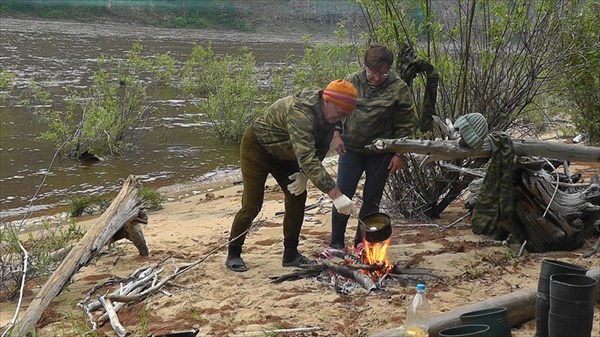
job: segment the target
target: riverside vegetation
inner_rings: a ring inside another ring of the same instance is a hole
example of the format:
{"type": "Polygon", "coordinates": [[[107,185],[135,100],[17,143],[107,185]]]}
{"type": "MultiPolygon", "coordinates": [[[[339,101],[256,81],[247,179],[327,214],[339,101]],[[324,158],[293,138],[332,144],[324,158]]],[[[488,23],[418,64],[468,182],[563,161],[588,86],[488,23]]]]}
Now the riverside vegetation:
{"type": "MultiPolygon", "coordinates": [[[[343,77],[361,66],[358,55],[362,55],[366,44],[358,41],[374,41],[385,44],[399,52],[408,46],[416,58],[430,61],[440,78],[435,110],[438,117],[454,119],[469,112],[480,111],[486,116],[491,131],[519,131],[532,137],[553,127],[569,137],[583,130],[590,145],[600,144],[600,54],[599,42],[600,0],[579,1],[551,0],[539,2],[505,1],[475,1],[469,2],[409,1],[402,6],[391,0],[354,0],[364,10],[369,29],[352,37],[351,22],[339,22],[335,42],[314,44],[307,35],[304,53],[295,64],[289,63],[268,68],[257,65],[251,52],[242,49],[237,55],[216,55],[211,46],[195,46],[187,60],[180,64],[168,55],[148,55],[139,44],[133,45],[127,60],[121,63],[101,57],[89,88],[83,90],[67,89],[67,103],[63,108],[52,95],[32,79],[26,88],[15,88],[14,81],[16,69],[8,67],[0,69],[0,100],[18,99],[29,106],[31,114],[49,123],[50,129],[39,138],[54,143],[57,153],[77,160],[84,154],[105,155],[122,155],[137,150],[135,138],[143,136],[143,130],[136,127],[157,111],[150,108],[147,102],[163,86],[179,87],[182,93],[196,101],[204,119],[214,126],[215,136],[225,142],[239,142],[244,128],[274,100],[305,87],[324,87],[331,79],[343,77]],[[570,120],[568,129],[558,125],[555,119],[570,120]]],[[[22,282],[33,279],[42,283],[59,261],[49,262],[56,251],[71,244],[82,236],[82,230],[72,219],[59,226],[44,225],[42,229],[22,237],[20,233],[25,223],[2,224],[0,231],[0,297],[14,299],[22,295],[22,282]],[[23,276],[23,252],[28,254],[31,267],[23,276]],[[45,242],[34,246],[32,242],[45,242]]],[[[444,171],[433,162],[417,170],[410,159],[406,166],[390,179],[387,197],[397,210],[405,216],[427,218],[436,217],[470,182],[465,178],[444,171]],[[409,190],[415,195],[401,196],[400,189],[409,190]]],[[[417,116],[423,116],[426,76],[419,75],[410,83],[416,103],[417,116]]],[[[82,215],[93,200],[72,200],[72,215],[82,215]]],[[[414,137],[435,138],[440,133],[434,128],[414,131],[414,137]]],[[[460,166],[479,169],[485,162],[466,159],[454,162],[460,166]]],[[[2,2],[2,14],[20,2],[7,0],[2,2]]],[[[73,326],[80,336],[87,335],[89,328],[76,326],[74,317],[73,326]]],[[[202,19],[189,12],[185,18],[174,22],[187,22],[202,19]]],[[[161,196],[149,192],[154,207],[160,206],[161,196]]]]}

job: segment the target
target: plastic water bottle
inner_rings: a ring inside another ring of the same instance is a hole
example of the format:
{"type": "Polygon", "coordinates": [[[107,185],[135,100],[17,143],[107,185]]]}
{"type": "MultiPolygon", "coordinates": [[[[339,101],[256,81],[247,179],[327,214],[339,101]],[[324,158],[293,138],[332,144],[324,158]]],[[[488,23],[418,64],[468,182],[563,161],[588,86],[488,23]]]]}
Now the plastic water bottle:
{"type": "Polygon", "coordinates": [[[422,337],[428,337],[428,332],[430,321],[430,310],[428,301],[425,295],[426,288],[424,284],[418,284],[416,288],[417,292],[410,302],[407,312],[407,318],[405,324],[407,331],[407,336],[422,337]]]}

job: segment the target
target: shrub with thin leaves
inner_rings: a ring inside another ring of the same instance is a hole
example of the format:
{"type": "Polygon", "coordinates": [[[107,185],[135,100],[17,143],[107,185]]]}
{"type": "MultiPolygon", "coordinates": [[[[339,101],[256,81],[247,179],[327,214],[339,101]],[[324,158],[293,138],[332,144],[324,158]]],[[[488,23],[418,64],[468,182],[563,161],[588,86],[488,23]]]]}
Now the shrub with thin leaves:
{"type": "Polygon", "coordinates": [[[78,158],[87,153],[98,155],[120,155],[127,151],[135,148],[139,125],[143,125],[156,110],[149,105],[149,85],[148,78],[154,79],[157,83],[167,83],[174,74],[174,61],[167,54],[156,57],[143,57],[141,44],[137,43],[129,52],[127,60],[114,65],[114,61],[99,60],[99,69],[94,73],[92,83],[88,89],[82,92],[71,89],[67,90],[66,105],[63,110],[52,109],[41,117],[48,122],[49,130],[41,134],[40,139],[52,142],[60,152],[72,158],[78,158]]]}
{"type": "Polygon", "coordinates": [[[159,210],[163,208],[162,203],[164,198],[159,192],[153,189],[141,185],[138,195],[139,198],[142,202],[143,208],[150,210],[159,210]]]}
{"type": "Polygon", "coordinates": [[[244,48],[236,57],[228,54],[220,56],[215,54],[210,44],[207,48],[197,45],[186,62],[182,71],[181,81],[184,93],[198,98],[204,97],[205,101],[198,101],[198,108],[203,120],[207,120],[213,127],[220,140],[231,143],[239,143],[245,129],[271,102],[266,101],[266,95],[260,92],[257,83],[258,74],[255,73],[255,60],[253,54],[244,48]]]}
{"type": "Polygon", "coordinates": [[[44,220],[40,229],[28,233],[26,239],[19,238],[19,234],[25,223],[3,223],[0,227],[0,298],[12,300],[18,295],[24,268],[23,253],[20,244],[28,251],[28,263],[26,280],[35,280],[39,283],[43,283],[61,261],[63,255],[60,251],[73,244],[83,237],[84,231],[73,222],[54,224],[44,220]]]}
{"type": "Polygon", "coordinates": [[[566,105],[569,109],[571,118],[578,130],[585,132],[587,141],[590,145],[600,145],[600,30],[600,1],[586,1],[583,7],[579,10],[569,26],[572,30],[567,31],[563,36],[566,43],[570,43],[573,54],[565,60],[563,67],[568,70],[564,77],[563,95],[567,100],[566,105]]]}
{"type": "Polygon", "coordinates": [[[343,24],[340,24],[336,33],[337,39],[337,43],[318,43],[315,45],[310,44],[310,36],[304,37],[304,53],[299,62],[294,72],[294,91],[306,88],[325,88],[330,81],[344,78],[349,74],[359,69],[361,64],[360,47],[344,42],[347,34],[343,24]]]}

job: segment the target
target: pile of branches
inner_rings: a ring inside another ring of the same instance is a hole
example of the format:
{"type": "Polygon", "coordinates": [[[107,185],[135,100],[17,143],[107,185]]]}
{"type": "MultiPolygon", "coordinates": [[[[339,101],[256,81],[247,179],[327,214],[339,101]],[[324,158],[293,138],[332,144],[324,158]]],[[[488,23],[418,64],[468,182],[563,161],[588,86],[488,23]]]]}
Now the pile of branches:
{"type": "Polygon", "coordinates": [[[125,336],[129,334],[120,322],[117,313],[122,308],[129,303],[139,302],[151,295],[157,292],[161,292],[168,297],[172,295],[162,288],[164,284],[172,284],[171,279],[177,275],[177,271],[173,274],[161,280],[159,275],[163,270],[163,268],[142,267],[135,271],[126,279],[112,279],[101,285],[95,287],[87,293],[87,296],[76,305],[83,310],[89,320],[91,326],[94,331],[99,327],[109,322],[118,336],[125,336]],[[98,290],[107,286],[114,286],[117,285],[115,290],[105,295],[97,295],[98,290]]]}

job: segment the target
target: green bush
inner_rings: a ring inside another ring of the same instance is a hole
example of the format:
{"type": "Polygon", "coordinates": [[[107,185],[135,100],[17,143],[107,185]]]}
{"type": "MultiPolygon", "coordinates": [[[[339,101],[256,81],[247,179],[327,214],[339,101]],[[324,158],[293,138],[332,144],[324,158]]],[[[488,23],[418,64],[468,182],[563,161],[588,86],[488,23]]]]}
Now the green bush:
{"type": "Polygon", "coordinates": [[[339,25],[339,29],[336,33],[338,39],[338,43],[334,44],[319,43],[315,45],[310,44],[310,36],[304,37],[304,53],[298,63],[297,67],[294,72],[294,78],[293,89],[297,90],[310,87],[317,88],[325,88],[330,81],[343,78],[347,75],[359,69],[361,65],[360,56],[361,50],[354,45],[343,43],[346,33],[345,29],[343,25],[339,25]]]}
{"type": "Polygon", "coordinates": [[[163,201],[163,197],[158,191],[142,186],[138,194],[139,199],[142,201],[144,208],[151,210],[159,210],[163,208],[161,204],[163,201]]]}
{"type": "Polygon", "coordinates": [[[265,100],[261,98],[256,81],[256,74],[254,74],[255,62],[253,54],[244,48],[236,57],[228,54],[221,56],[215,54],[210,44],[207,48],[197,45],[183,67],[181,81],[184,93],[197,98],[203,97],[207,99],[198,103],[199,111],[203,114],[203,118],[211,123],[217,135],[221,141],[234,143],[240,141],[245,129],[266,106],[265,100]]]}
{"type": "Polygon", "coordinates": [[[36,279],[39,283],[43,283],[61,261],[63,255],[56,253],[83,238],[84,231],[73,222],[54,224],[44,220],[41,228],[31,231],[27,235],[27,240],[23,241],[19,238],[19,233],[23,230],[24,224],[4,223],[0,226],[0,298],[7,299],[14,299],[19,293],[23,272],[24,263],[22,259],[23,253],[21,247],[27,250],[28,256],[28,266],[25,281],[36,279]]]}
{"type": "Polygon", "coordinates": [[[570,56],[564,59],[563,67],[567,69],[564,78],[564,96],[570,104],[569,113],[578,131],[585,131],[587,142],[591,145],[600,145],[600,48],[598,43],[600,39],[600,33],[598,29],[600,25],[600,1],[587,1],[577,16],[576,15],[568,26],[570,29],[564,33],[565,44],[570,46],[570,56]]]}
{"type": "Polygon", "coordinates": [[[84,152],[96,155],[122,155],[125,151],[134,149],[135,138],[138,134],[138,125],[142,125],[156,110],[147,103],[149,99],[147,78],[151,78],[159,84],[168,83],[175,74],[175,61],[166,54],[153,57],[143,57],[141,44],[136,43],[129,52],[128,58],[125,62],[114,65],[114,62],[108,62],[101,58],[99,62],[100,69],[94,73],[92,85],[84,92],[67,89],[67,104],[64,111],[52,110],[40,116],[49,124],[49,130],[40,135],[41,139],[52,142],[59,151],[71,158],[79,159],[84,152]]]}
{"type": "Polygon", "coordinates": [[[72,217],[78,217],[86,213],[91,215],[101,213],[108,208],[110,204],[107,200],[99,196],[71,196],[69,200],[70,211],[69,212],[72,217]]]}

